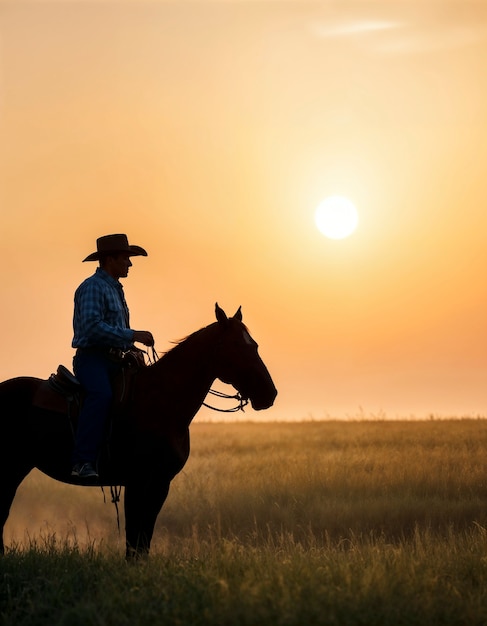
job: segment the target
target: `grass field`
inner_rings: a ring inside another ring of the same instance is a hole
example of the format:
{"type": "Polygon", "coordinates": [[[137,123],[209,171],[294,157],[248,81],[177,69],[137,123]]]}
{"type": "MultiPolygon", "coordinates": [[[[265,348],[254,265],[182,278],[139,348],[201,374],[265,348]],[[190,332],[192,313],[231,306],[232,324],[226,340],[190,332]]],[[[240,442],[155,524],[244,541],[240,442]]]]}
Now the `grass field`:
{"type": "Polygon", "coordinates": [[[122,534],[118,535],[115,510],[108,493],[106,505],[100,489],[68,487],[33,473],[20,488],[4,535],[10,549],[0,563],[0,624],[20,626],[135,625],[185,624],[372,625],[487,625],[487,504],[486,481],[487,421],[479,419],[419,421],[338,421],[259,424],[255,423],[195,424],[192,428],[192,452],[185,470],[175,479],[156,528],[151,559],[130,567],[123,559],[123,513],[121,517],[122,534]]]}

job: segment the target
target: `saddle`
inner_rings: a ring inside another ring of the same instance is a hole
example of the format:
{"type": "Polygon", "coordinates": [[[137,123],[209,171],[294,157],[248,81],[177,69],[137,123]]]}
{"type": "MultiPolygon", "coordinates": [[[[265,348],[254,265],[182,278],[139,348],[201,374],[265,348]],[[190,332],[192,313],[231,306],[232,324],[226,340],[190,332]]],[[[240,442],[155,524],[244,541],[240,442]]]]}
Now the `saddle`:
{"type": "Polygon", "coordinates": [[[33,399],[32,404],[35,407],[60,413],[68,413],[72,414],[72,409],[79,408],[81,404],[83,395],[83,389],[80,383],[76,378],[63,364],[58,366],[56,373],[51,374],[49,378],[41,383],[33,399]]]}
{"type": "MultiPolygon", "coordinates": [[[[84,396],[84,391],[80,382],[64,365],[60,364],[57,369],[56,373],[52,373],[49,378],[41,382],[31,404],[35,407],[68,415],[71,420],[76,419],[84,396]]],[[[132,395],[134,375],[139,368],[146,365],[142,351],[127,352],[123,358],[121,371],[113,383],[114,398],[112,412],[121,413],[126,410],[132,395]]]]}

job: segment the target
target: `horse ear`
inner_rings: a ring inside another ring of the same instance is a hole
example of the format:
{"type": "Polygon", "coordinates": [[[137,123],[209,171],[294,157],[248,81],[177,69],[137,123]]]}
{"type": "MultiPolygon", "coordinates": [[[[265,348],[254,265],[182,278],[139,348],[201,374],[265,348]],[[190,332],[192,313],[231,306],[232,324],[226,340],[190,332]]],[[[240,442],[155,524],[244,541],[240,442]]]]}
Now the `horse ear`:
{"type": "Polygon", "coordinates": [[[237,311],[233,317],[235,319],[236,319],[241,322],[243,317],[242,315],[241,306],[240,306],[237,311]]]}
{"type": "Polygon", "coordinates": [[[219,307],[218,303],[215,303],[215,311],[217,320],[221,323],[225,323],[228,319],[226,313],[219,307]]]}

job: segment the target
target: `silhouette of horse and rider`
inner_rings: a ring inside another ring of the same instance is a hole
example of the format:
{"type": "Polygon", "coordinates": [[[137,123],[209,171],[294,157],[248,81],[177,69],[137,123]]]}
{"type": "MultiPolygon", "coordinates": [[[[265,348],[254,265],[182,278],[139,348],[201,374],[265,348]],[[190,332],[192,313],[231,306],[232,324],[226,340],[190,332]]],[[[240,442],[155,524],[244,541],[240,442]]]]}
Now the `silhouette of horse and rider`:
{"type": "Polygon", "coordinates": [[[148,255],[142,247],[129,245],[126,235],[108,235],[97,240],[97,251],[84,259],[101,262],[95,274],[82,283],[75,294],[74,330],[73,347],[77,348],[73,363],[76,379],[63,366],[48,380],[30,377],[18,377],[0,383],[0,426],[4,444],[11,454],[0,456],[0,553],[4,553],[3,530],[18,486],[33,468],[64,483],[124,487],[126,557],[132,558],[148,554],[156,519],[167,497],[171,481],[184,467],[190,452],[189,427],[216,379],[232,385],[242,403],[250,401],[253,410],[265,410],[273,405],[277,392],[267,368],[258,354],[258,347],[242,320],[241,308],[231,318],[216,304],[216,321],[191,334],[158,359],[146,366],[142,351],[135,350],[134,341],[153,348],[154,341],[150,331],[134,331],[130,327],[128,310],[119,279],[126,276],[131,265],[130,257],[148,255]]]}

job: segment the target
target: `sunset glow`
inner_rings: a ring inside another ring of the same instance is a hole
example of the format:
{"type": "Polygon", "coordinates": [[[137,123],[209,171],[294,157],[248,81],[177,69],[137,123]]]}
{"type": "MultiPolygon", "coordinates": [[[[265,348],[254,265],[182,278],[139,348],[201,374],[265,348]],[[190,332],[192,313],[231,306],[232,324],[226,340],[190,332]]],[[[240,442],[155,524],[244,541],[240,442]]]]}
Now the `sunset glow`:
{"type": "MultiPolygon", "coordinates": [[[[133,326],[151,330],[161,353],[185,335],[214,321],[214,302],[233,312],[239,306],[280,393],[274,406],[263,414],[245,414],[247,419],[301,419],[363,415],[410,416],[483,414],[487,409],[487,281],[487,187],[485,183],[487,86],[487,4],[466,2],[356,3],[227,1],[223,2],[75,2],[3,2],[0,17],[0,202],[3,262],[0,270],[2,346],[0,379],[25,375],[46,378],[61,363],[71,368],[73,291],[96,267],[82,262],[101,234],[122,233],[148,250],[148,258],[136,258],[123,283],[133,326]],[[315,211],[324,199],[339,194],[355,204],[360,221],[347,221],[348,237],[315,222],[315,211]]],[[[203,408],[197,419],[216,416],[203,408]]]]}

